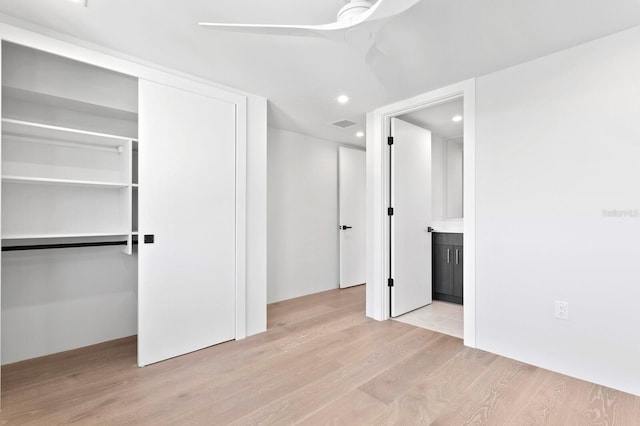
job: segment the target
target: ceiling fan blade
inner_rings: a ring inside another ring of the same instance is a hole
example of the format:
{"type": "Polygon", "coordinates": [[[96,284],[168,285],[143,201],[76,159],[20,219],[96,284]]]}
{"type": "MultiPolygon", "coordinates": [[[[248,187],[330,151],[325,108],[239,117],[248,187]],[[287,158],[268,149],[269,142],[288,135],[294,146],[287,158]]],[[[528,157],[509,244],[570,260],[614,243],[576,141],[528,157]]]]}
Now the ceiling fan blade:
{"type": "Polygon", "coordinates": [[[287,25],[253,24],[219,23],[203,22],[198,24],[202,27],[233,32],[237,32],[267,35],[275,35],[305,37],[321,37],[339,41],[343,41],[347,32],[351,29],[357,27],[366,27],[372,35],[382,25],[382,21],[402,13],[421,0],[379,0],[365,12],[359,15],[328,24],[316,25],[287,25]]]}
{"type": "Polygon", "coordinates": [[[368,22],[387,19],[400,14],[407,10],[419,2],[421,0],[378,0],[370,9],[363,14],[363,21],[368,22]]]}
{"type": "Polygon", "coordinates": [[[207,28],[235,32],[266,35],[275,35],[305,37],[320,37],[332,39],[342,39],[344,30],[350,26],[346,24],[338,22],[320,25],[280,25],[258,24],[213,23],[203,22],[198,25],[207,28]]]}

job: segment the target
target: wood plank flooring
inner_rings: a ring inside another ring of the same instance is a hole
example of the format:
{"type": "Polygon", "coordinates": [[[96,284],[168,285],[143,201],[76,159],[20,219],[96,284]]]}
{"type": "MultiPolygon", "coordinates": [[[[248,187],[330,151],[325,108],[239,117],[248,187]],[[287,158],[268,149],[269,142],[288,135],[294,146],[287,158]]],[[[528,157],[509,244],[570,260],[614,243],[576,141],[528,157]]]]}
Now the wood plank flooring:
{"type": "Polygon", "coordinates": [[[293,424],[316,425],[422,425],[640,425],[640,398],[463,346],[460,339],[394,321],[377,322],[364,317],[365,290],[362,286],[343,290],[334,290],[270,305],[268,311],[269,331],[237,342],[231,342],[143,368],[136,367],[136,339],[128,338],[2,367],[2,405],[0,424],[22,425],[79,424],[123,424],[284,425],[293,424]]]}

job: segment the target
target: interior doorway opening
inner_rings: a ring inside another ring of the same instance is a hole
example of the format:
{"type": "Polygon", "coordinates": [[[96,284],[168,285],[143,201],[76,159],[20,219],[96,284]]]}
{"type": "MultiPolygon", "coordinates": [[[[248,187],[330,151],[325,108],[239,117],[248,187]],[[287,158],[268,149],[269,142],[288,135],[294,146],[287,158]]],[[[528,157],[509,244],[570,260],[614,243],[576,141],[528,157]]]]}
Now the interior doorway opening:
{"type": "Polygon", "coordinates": [[[391,138],[389,144],[390,172],[389,200],[394,212],[389,216],[390,238],[389,250],[390,270],[394,285],[390,287],[390,316],[396,320],[457,337],[463,339],[463,241],[464,229],[463,200],[464,186],[463,182],[464,122],[464,96],[457,96],[390,119],[391,138]]]}
{"type": "Polygon", "coordinates": [[[391,275],[395,284],[390,289],[390,316],[397,320],[457,337],[463,338],[463,244],[464,222],[463,207],[464,97],[459,96],[390,119],[391,137],[389,146],[390,162],[389,200],[395,214],[389,216],[390,235],[389,254],[391,275]]]}
{"type": "Polygon", "coordinates": [[[387,141],[391,133],[391,121],[404,115],[462,97],[463,107],[463,136],[464,140],[463,159],[463,239],[464,255],[460,261],[463,265],[464,335],[464,345],[472,347],[476,347],[475,316],[476,297],[475,276],[475,79],[470,79],[385,106],[368,113],[367,123],[367,316],[377,320],[385,320],[391,318],[392,291],[398,290],[392,272],[394,267],[391,248],[393,228],[389,216],[391,198],[390,189],[392,154],[387,141]]]}

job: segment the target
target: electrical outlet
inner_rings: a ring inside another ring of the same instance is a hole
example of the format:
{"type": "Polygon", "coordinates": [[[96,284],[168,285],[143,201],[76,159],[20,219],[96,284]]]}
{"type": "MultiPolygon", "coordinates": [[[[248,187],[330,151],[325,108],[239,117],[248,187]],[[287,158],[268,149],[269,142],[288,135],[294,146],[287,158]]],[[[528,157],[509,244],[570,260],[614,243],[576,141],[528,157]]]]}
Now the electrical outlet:
{"type": "Polygon", "coordinates": [[[569,318],[569,306],[568,302],[562,301],[555,301],[555,317],[559,319],[568,320],[569,318]]]}

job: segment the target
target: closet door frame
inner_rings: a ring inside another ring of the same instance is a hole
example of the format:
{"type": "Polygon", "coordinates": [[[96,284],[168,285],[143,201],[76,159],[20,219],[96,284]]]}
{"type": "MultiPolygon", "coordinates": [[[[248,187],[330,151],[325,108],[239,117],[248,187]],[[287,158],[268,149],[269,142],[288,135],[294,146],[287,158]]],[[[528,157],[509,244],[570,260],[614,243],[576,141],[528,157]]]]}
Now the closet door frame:
{"type": "Polygon", "coordinates": [[[151,81],[214,98],[234,104],[236,111],[236,137],[235,192],[236,196],[235,215],[236,224],[235,237],[235,287],[236,291],[235,308],[235,340],[245,339],[247,333],[246,310],[246,235],[247,221],[246,216],[247,194],[247,113],[248,93],[216,85],[211,82],[184,74],[166,71],[157,66],[153,67],[100,52],[100,47],[90,48],[55,39],[0,22],[0,41],[6,41],[46,52],[134,77],[151,81]]]}

